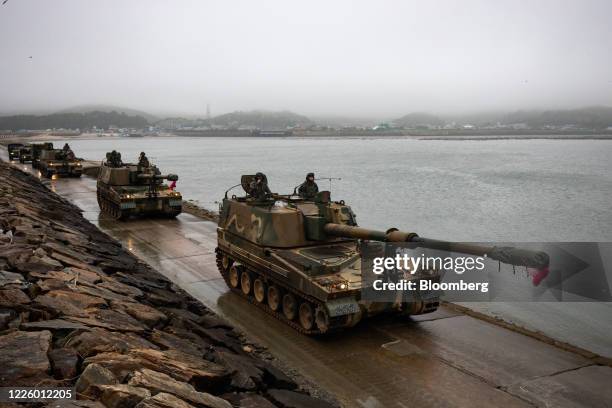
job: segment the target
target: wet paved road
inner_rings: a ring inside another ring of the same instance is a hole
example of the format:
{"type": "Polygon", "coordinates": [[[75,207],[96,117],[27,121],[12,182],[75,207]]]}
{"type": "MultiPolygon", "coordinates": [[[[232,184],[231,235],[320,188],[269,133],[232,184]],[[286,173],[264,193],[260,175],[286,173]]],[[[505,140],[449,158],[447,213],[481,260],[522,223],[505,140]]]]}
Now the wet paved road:
{"type": "MultiPolygon", "coordinates": [[[[302,336],[228,291],[216,268],[214,258],[216,224],[183,213],[175,220],[135,220],[116,222],[99,214],[95,192],[95,180],[84,176],[80,179],[59,179],[50,182],[50,188],[82,208],[86,218],[122,242],[125,246],[211,308],[245,331],[252,339],[267,347],[270,352],[333,394],[348,407],[492,407],[566,406],[607,407],[612,406],[612,367],[594,365],[590,360],[494,325],[444,308],[433,314],[407,319],[384,318],[365,322],[352,330],[322,339],[314,339],[302,336]]],[[[6,154],[2,151],[0,158],[6,160],[6,154]]]]}

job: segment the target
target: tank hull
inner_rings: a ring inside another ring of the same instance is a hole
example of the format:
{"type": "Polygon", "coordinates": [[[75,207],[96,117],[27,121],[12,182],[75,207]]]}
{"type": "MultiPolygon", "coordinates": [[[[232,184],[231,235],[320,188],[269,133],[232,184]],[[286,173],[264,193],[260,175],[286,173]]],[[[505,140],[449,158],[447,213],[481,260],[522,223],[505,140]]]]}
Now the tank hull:
{"type": "Polygon", "coordinates": [[[182,199],[178,197],[159,196],[155,197],[147,197],[145,192],[138,194],[132,194],[132,198],[121,198],[121,193],[111,186],[98,182],[97,189],[97,198],[100,210],[116,219],[124,220],[132,216],[155,217],[173,218],[179,215],[182,211],[182,199]]]}
{"type": "Polygon", "coordinates": [[[50,179],[52,176],[73,177],[82,177],[82,166],[78,165],[67,164],[50,166],[45,161],[41,161],[39,165],[39,169],[42,175],[50,179]]]}
{"type": "Polygon", "coordinates": [[[360,259],[358,254],[351,255],[349,260],[343,262],[343,267],[327,275],[310,276],[301,272],[292,266],[288,259],[296,259],[299,252],[306,249],[309,254],[320,252],[332,253],[335,249],[346,252],[347,248],[355,243],[351,241],[328,244],[313,245],[306,248],[282,249],[260,246],[222,228],[218,228],[217,266],[227,285],[230,289],[256,306],[300,332],[307,335],[319,335],[352,327],[365,318],[385,313],[406,314],[421,314],[435,311],[440,303],[437,299],[426,302],[413,302],[401,304],[365,302],[361,300],[361,283],[360,270],[352,269],[360,265],[360,259]],[[281,298],[288,294],[292,296],[297,304],[294,316],[284,310],[284,303],[275,309],[275,301],[268,293],[271,287],[277,288],[271,292],[278,292],[281,298]],[[346,290],[331,290],[323,284],[327,280],[336,279],[340,276],[347,276],[346,290]],[[245,289],[242,279],[243,274],[248,274],[249,287],[245,289]],[[263,295],[257,293],[258,287],[255,283],[258,279],[264,288],[263,295]],[[313,318],[308,319],[309,312],[313,314],[313,318]],[[351,264],[351,269],[345,266],[351,264]]]}

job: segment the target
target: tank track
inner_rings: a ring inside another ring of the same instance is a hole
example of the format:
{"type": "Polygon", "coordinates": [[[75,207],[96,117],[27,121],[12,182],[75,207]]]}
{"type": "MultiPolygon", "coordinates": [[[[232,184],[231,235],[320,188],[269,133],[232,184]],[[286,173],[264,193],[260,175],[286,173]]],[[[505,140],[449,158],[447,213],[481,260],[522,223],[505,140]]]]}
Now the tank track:
{"type": "MultiPolygon", "coordinates": [[[[303,334],[310,335],[318,335],[327,334],[341,329],[343,325],[336,327],[332,327],[333,320],[328,317],[329,327],[324,333],[319,329],[315,321],[313,328],[308,331],[297,322],[287,319],[281,311],[275,311],[268,307],[267,302],[259,303],[252,294],[246,296],[240,288],[233,288],[229,280],[229,269],[226,271],[222,263],[223,255],[235,260],[230,254],[224,252],[216,247],[216,262],[220,273],[229,289],[267,313],[303,334]]],[[[296,298],[299,304],[305,300],[314,305],[315,314],[318,308],[325,308],[324,304],[320,301],[312,297],[299,292],[274,278],[268,273],[264,273],[243,262],[238,262],[252,274],[265,277],[268,282],[271,282],[286,292],[292,293],[296,298]]],[[[297,315],[296,319],[299,319],[299,311],[297,315]]]]}
{"type": "Polygon", "coordinates": [[[115,219],[118,220],[126,218],[127,214],[123,213],[118,205],[107,199],[98,191],[97,194],[97,200],[101,211],[109,215],[115,219]]]}

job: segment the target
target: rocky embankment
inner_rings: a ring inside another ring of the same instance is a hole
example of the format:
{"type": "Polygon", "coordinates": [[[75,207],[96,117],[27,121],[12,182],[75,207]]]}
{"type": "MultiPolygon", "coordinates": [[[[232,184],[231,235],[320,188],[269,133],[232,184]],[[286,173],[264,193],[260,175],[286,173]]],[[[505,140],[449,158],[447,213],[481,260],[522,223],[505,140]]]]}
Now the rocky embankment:
{"type": "Polygon", "coordinates": [[[199,303],[83,218],[78,208],[48,190],[36,178],[0,162],[0,219],[3,229],[15,228],[13,242],[5,235],[0,236],[0,382],[1,386],[74,387],[80,401],[63,402],[61,406],[161,408],[166,407],[330,407],[329,403],[310,396],[301,390],[291,378],[254,352],[241,335],[199,303]]]}

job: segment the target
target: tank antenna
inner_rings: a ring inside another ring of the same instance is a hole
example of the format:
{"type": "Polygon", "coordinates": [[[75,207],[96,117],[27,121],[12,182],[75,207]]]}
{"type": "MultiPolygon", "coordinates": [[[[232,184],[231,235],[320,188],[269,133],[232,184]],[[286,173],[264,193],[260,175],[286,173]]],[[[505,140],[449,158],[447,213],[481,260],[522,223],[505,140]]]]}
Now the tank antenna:
{"type": "Polygon", "coordinates": [[[314,180],[328,180],[329,182],[329,190],[331,193],[332,187],[332,180],[342,180],[342,178],[328,177],[321,177],[314,180]]]}

